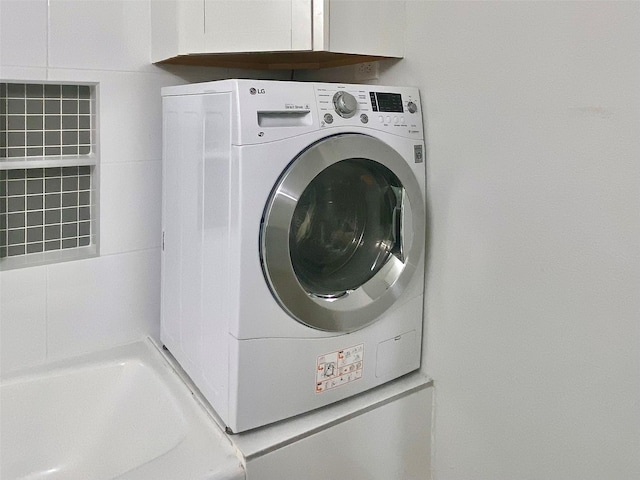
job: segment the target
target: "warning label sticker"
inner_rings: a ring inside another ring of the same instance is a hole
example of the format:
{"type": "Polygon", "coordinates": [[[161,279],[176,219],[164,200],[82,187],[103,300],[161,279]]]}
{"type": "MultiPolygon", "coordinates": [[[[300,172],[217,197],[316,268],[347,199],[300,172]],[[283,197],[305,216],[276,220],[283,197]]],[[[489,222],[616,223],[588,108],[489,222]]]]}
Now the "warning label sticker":
{"type": "Polygon", "coordinates": [[[316,376],[316,393],[320,393],[354,381],[362,378],[364,353],[364,343],[338,351],[329,353],[322,355],[317,358],[316,376]]]}

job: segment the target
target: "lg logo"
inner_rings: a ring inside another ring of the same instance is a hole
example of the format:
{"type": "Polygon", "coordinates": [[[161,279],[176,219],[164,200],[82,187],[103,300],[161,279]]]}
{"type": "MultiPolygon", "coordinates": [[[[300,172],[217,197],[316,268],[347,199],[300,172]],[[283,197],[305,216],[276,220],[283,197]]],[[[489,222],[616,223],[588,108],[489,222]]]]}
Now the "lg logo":
{"type": "Polygon", "coordinates": [[[250,87],[250,94],[253,95],[260,94],[264,94],[266,93],[264,88],[257,89],[252,87],[251,89],[250,87]]]}

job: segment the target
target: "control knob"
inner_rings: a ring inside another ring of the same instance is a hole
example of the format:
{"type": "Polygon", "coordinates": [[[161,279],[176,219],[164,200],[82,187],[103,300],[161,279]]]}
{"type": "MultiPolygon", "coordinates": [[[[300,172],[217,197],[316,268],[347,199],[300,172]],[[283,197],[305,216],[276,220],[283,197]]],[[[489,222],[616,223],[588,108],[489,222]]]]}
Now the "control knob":
{"type": "Polygon", "coordinates": [[[333,100],[335,110],[341,117],[346,118],[350,118],[354,116],[357,110],[358,106],[357,100],[354,96],[347,92],[343,91],[339,91],[334,95],[333,100]]]}
{"type": "Polygon", "coordinates": [[[416,113],[417,109],[417,105],[413,102],[409,101],[407,104],[407,108],[410,113],[416,113]]]}

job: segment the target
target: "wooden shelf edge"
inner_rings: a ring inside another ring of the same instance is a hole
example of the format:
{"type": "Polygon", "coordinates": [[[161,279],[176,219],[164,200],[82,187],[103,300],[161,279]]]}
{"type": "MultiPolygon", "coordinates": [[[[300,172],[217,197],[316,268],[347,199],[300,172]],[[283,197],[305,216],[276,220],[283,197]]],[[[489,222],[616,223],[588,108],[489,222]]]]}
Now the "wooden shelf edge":
{"type": "Polygon", "coordinates": [[[198,54],[180,55],[155,62],[159,65],[175,65],[204,66],[261,70],[286,70],[330,68],[388,59],[396,59],[400,57],[392,57],[341,53],[322,51],[305,51],[301,52],[274,52],[240,53],[198,54]]]}

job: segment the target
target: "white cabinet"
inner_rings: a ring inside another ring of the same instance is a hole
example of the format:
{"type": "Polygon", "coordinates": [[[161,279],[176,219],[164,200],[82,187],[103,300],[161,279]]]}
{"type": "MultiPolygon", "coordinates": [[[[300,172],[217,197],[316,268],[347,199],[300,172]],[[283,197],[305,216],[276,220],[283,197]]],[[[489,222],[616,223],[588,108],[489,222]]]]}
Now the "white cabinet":
{"type": "Polygon", "coordinates": [[[157,63],[184,64],[274,69],[315,68],[344,65],[390,57],[402,57],[404,45],[405,2],[384,0],[153,0],[151,4],[152,34],[152,61],[157,63]]]}
{"type": "Polygon", "coordinates": [[[311,19],[311,0],[270,0],[266,1],[204,0],[204,44],[205,52],[247,52],[305,50],[310,50],[312,45],[311,19]]]}

